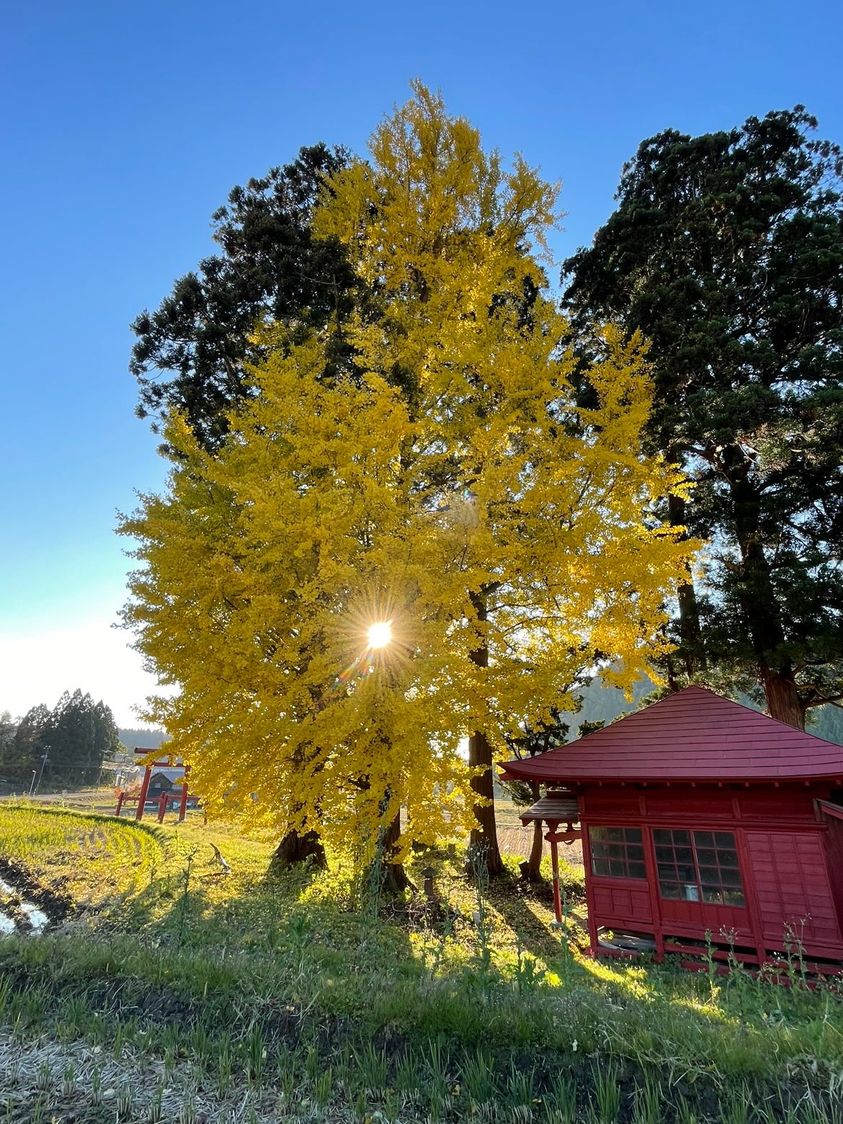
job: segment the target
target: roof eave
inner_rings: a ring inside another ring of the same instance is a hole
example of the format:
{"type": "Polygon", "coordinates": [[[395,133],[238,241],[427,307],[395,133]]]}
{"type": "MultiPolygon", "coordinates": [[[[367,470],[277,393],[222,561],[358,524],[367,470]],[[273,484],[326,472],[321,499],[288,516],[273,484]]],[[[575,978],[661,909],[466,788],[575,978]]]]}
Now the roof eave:
{"type": "Polygon", "coordinates": [[[546,785],[575,785],[592,784],[604,786],[637,784],[656,785],[701,785],[722,786],[729,784],[748,785],[772,785],[824,783],[843,783],[843,771],[819,774],[797,775],[790,773],[763,775],[758,774],[715,777],[700,775],[679,775],[675,776],[638,774],[629,776],[607,775],[575,775],[521,770],[514,767],[529,764],[525,762],[511,762],[501,767],[501,779],[505,781],[530,781],[546,785]]]}

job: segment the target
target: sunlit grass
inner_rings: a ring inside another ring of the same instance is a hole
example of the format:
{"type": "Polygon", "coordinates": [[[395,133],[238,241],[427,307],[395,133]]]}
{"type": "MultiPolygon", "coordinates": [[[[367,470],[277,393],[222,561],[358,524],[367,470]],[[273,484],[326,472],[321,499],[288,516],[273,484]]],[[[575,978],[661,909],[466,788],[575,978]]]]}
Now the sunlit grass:
{"type": "MultiPolygon", "coordinates": [[[[342,856],[332,856],[331,870],[312,876],[300,870],[267,880],[272,838],[246,839],[228,825],[205,826],[200,815],[154,828],[49,809],[0,805],[0,852],[25,863],[41,881],[69,888],[88,908],[53,936],[0,940],[0,1021],[39,1057],[60,1043],[66,1064],[75,1064],[77,1044],[100,1045],[141,1071],[153,1060],[172,1067],[172,1082],[214,1083],[222,1107],[256,1088],[255,1121],[305,1113],[303,1099],[350,1119],[378,1111],[395,1120],[484,1118],[485,1104],[496,1104],[494,1119],[559,1124],[570,1084],[579,1119],[586,1120],[608,1063],[622,1075],[621,1120],[658,1102],[663,1120],[673,1120],[678,1084],[701,1121],[710,1120],[722,1092],[748,1082],[754,1099],[803,1097],[824,1107],[843,1067],[842,1003],[834,988],[779,988],[743,973],[716,978],[648,964],[590,960],[577,945],[585,939],[581,871],[567,867],[564,879],[572,926],[564,933],[554,926],[548,887],[537,892],[516,881],[514,860],[507,878],[479,890],[464,877],[464,855],[456,844],[418,862],[435,870],[436,903],[417,891],[403,899],[375,898],[342,856]],[[478,1058],[487,1063],[489,1085],[479,1101],[478,1058]],[[282,1087],[290,1089],[284,1113],[270,1099],[282,1087]],[[224,875],[209,844],[219,847],[233,871],[224,875]],[[373,1092],[373,1074],[385,1066],[388,1080],[373,1092]]],[[[146,1092],[135,1089],[136,1103],[147,1113],[146,1092]]],[[[421,888],[421,870],[410,865],[410,877],[421,888]]]]}

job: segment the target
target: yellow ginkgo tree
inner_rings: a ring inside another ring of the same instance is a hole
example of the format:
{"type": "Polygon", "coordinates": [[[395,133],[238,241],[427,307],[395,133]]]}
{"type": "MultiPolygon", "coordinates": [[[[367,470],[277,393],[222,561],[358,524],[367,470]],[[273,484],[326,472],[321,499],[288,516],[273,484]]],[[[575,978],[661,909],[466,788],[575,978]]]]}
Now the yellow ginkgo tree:
{"type": "Polygon", "coordinates": [[[354,354],[354,371],[326,377],[325,338],[271,325],[258,327],[267,359],[252,372],[252,397],[230,417],[227,441],[215,456],[202,451],[177,415],[166,431],[174,467],[166,496],[149,496],[121,528],[139,543],[126,620],[136,629],[138,646],[175,694],[150,701],[150,716],[166,725],[211,813],[225,808],[295,839],[319,838],[369,859],[379,842],[398,860],[410,841],[427,842],[467,830],[492,874],[501,867],[494,827],[492,767],[508,738],[572,705],[571,690],[586,667],[611,664],[610,678],[621,686],[633,683],[663,644],[664,604],[686,572],[689,546],[651,517],[655,503],[683,485],[675,470],[640,448],[652,394],[641,343],[606,327],[603,352],[584,373],[566,349],[567,326],[546,291],[540,256],[555,213],[556,191],[518,159],[507,172],[466,121],[447,116],[441,99],[417,84],[413,98],[375,131],[369,162],[358,161],[332,179],[315,220],[316,234],[343,242],[366,295],[343,327],[354,354]]]}

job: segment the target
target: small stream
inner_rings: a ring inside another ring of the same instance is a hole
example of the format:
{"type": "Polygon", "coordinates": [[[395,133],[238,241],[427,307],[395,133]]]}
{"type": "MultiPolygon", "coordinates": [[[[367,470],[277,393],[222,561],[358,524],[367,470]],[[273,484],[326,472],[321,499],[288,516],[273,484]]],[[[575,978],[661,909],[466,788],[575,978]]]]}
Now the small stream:
{"type": "Polygon", "coordinates": [[[30,902],[27,901],[11,886],[0,878],[0,935],[10,935],[17,932],[36,934],[42,933],[49,922],[49,918],[46,913],[30,902]]]}

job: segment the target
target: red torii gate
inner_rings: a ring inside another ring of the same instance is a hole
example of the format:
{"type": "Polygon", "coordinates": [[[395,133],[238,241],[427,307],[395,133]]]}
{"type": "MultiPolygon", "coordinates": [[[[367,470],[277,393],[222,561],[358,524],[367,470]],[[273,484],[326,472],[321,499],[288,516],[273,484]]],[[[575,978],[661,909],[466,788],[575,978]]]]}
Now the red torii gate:
{"type": "MultiPolygon", "coordinates": [[[[146,764],[140,792],[137,797],[129,796],[124,789],[119,792],[115,815],[119,818],[124,804],[133,800],[137,800],[136,820],[142,820],[154,768],[183,768],[183,776],[180,793],[178,822],[183,822],[186,816],[188,793],[187,778],[191,767],[186,764],[173,764],[170,756],[166,760],[157,760],[146,764]]],[[[158,823],[163,822],[167,806],[173,798],[173,793],[162,792],[158,802],[158,823]]],[[[152,750],[144,748],[136,748],[134,753],[147,757],[152,750]]]]}

